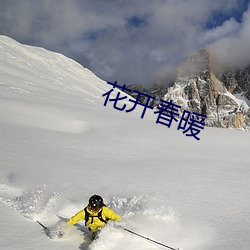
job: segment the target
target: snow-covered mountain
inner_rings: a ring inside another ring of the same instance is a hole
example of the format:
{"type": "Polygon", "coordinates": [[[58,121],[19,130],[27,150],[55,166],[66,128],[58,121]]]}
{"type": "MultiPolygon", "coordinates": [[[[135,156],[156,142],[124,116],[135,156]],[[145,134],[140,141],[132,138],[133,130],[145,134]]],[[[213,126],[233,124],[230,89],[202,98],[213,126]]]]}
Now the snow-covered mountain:
{"type": "MultiPolygon", "coordinates": [[[[181,107],[180,117],[185,110],[202,114],[207,116],[205,122],[207,126],[216,127],[231,128],[244,129],[248,130],[250,127],[250,113],[249,102],[250,104],[249,93],[250,89],[249,66],[245,69],[227,71],[223,73],[217,70],[213,64],[209,51],[204,49],[187,58],[184,63],[179,66],[177,70],[177,74],[176,78],[172,84],[164,86],[164,84],[160,86],[155,85],[152,89],[142,91],[161,100],[169,101],[173,100],[173,102],[181,107]]],[[[138,89],[140,86],[130,86],[130,88],[138,89]]],[[[151,105],[156,107],[157,103],[152,102],[151,105]]]]}
{"type": "MultiPolygon", "coordinates": [[[[40,48],[22,45],[8,37],[0,36],[0,203],[1,221],[0,248],[6,250],[21,249],[33,249],[132,250],[140,249],[149,250],[164,248],[146,240],[109,225],[102,231],[99,238],[92,243],[85,235],[86,229],[83,222],[67,230],[63,239],[49,239],[35,220],[39,220],[52,229],[57,225],[65,222],[57,216],[68,218],[83,208],[87,204],[89,196],[96,193],[102,195],[106,204],[122,216],[123,226],[145,236],[175,248],[180,247],[186,250],[233,250],[237,249],[248,250],[250,245],[249,235],[250,201],[249,143],[250,134],[240,131],[218,129],[206,127],[199,134],[200,140],[187,136],[177,129],[177,124],[173,123],[170,128],[161,124],[156,124],[156,116],[152,110],[147,110],[143,119],[141,119],[143,108],[139,106],[131,112],[120,111],[114,108],[114,102],[109,102],[104,106],[105,99],[102,95],[113,88],[79,64],[64,56],[40,48]]],[[[130,110],[133,104],[128,97],[117,104],[120,108],[125,103],[130,110]]],[[[114,89],[110,98],[115,98],[118,92],[114,89]]]]}
{"type": "Polygon", "coordinates": [[[210,56],[207,50],[203,49],[189,58],[179,67],[177,77],[172,87],[169,88],[163,99],[168,101],[172,99],[178,104],[182,106],[184,110],[190,110],[194,112],[201,113],[207,116],[206,121],[206,125],[214,127],[237,128],[245,128],[246,129],[250,127],[250,108],[244,100],[237,98],[227,90],[226,86],[223,82],[219,81],[212,69],[210,63],[210,56]]]}

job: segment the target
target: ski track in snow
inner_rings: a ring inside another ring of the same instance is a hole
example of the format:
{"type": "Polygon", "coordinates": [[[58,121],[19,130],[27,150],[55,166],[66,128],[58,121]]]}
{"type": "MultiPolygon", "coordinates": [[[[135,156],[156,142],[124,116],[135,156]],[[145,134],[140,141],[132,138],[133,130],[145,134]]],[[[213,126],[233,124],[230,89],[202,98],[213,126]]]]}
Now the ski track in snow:
{"type": "MultiPolygon", "coordinates": [[[[78,225],[67,230],[63,238],[59,239],[56,237],[57,231],[64,227],[65,220],[58,220],[57,213],[69,218],[76,211],[83,208],[82,204],[66,200],[62,193],[51,193],[45,185],[41,187],[37,187],[30,190],[25,190],[12,186],[11,183],[0,183],[0,201],[9,208],[16,211],[26,218],[35,222],[38,220],[44,222],[46,226],[50,229],[50,237],[57,241],[61,241],[71,245],[79,244],[79,249],[86,250],[86,249],[93,250],[101,249],[103,250],[124,248],[124,243],[118,243],[122,240],[128,242],[126,249],[142,249],[146,250],[155,249],[163,249],[158,245],[120,229],[115,229],[112,223],[104,228],[100,234],[98,239],[91,243],[89,239],[87,230],[82,221],[78,225]]],[[[184,249],[191,249],[205,243],[204,239],[200,243],[197,239],[198,230],[201,225],[195,225],[196,229],[186,225],[182,222],[171,208],[165,206],[164,197],[161,195],[142,195],[126,198],[106,197],[109,201],[107,205],[119,213],[123,218],[121,225],[146,237],[151,237],[155,240],[163,243],[161,239],[165,239],[168,244],[177,248],[177,244],[182,244],[188,246],[184,249]]]]}

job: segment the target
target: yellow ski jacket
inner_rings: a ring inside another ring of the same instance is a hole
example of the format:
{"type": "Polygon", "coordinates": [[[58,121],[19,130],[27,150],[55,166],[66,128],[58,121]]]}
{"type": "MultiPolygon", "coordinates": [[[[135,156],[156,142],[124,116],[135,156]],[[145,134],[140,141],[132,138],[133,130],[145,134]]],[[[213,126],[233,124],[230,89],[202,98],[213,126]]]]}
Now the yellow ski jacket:
{"type": "MultiPolygon", "coordinates": [[[[103,222],[109,220],[121,222],[121,217],[112,210],[109,208],[105,206],[103,206],[99,211],[95,212],[91,211],[88,207],[85,208],[89,214],[89,216],[88,221],[85,221],[86,224],[92,233],[95,233],[107,223],[103,222]],[[98,214],[99,216],[101,211],[101,218],[104,220],[104,221],[100,220],[98,217],[98,214]]],[[[85,220],[85,210],[83,209],[73,216],[67,221],[67,224],[69,224],[73,225],[80,221],[81,220],[85,220]]]]}

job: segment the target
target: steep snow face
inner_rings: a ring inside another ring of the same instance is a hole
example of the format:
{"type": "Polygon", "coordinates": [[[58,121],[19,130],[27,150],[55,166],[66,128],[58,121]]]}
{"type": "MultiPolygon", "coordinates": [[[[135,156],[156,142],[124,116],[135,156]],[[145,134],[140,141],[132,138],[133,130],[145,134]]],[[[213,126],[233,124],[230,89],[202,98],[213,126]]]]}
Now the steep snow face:
{"type": "Polygon", "coordinates": [[[82,114],[77,113],[74,105],[81,104],[83,109],[94,103],[103,103],[103,99],[102,95],[111,89],[105,82],[97,77],[90,71],[74,61],[60,54],[50,52],[45,49],[22,45],[15,41],[7,37],[1,36],[0,43],[0,71],[1,103],[0,110],[2,120],[15,122],[23,125],[52,130],[74,133],[81,133],[90,129],[90,124],[82,116],[82,114]],[[69,100],[68,95],[74,97],[69,100]],[[51,104],[60,104],[60,106],[56,105],[51,106],[51,104]],[[7,107],[8,113],[5,112],[7,107]]]}
{"type": "MultiPolygon", "coordinates": [[[[250,209],[249,134],[239,131],[205,128],[200,134],[200,142],[177,130],[177,125],[173,123],[171,128],[156,123],[156,117],[151,109],[146,111],[145,117],[141,119],[142,108],[138,106],[133,112],[120,111],[113,108],[113,102],[108,102],[107,106],[103,106],[105,98],[101,96],[112,88],[85,68],[64,56],[41,49],[22,45],[6,37],[0,37],[0,194],[1,230],[0,245],[1,249],[64,249],[101,250],[162,249],[161,247],[109,225],[101,232],[100,237],[92,244],[86,235],[87,229],[82,222],[68,230],[62,239],[49,239],[35,220],[39,220],[53,230],[64,223],[65,219],[75,214],[87,204],[89,196],[96,193],[102,195],[106,204],[122,216],[123,226],[138,233],[173,247],[181,247],[186,250],[229,250],[239,249],[248,250],[250,245],[249,213],[250,209]]],[[[126,99],[116,104],[120,107],[125,103],[130,109],[134,104],[126,99]]],[[[115,98],[118,92],[115,88],[110,97],[115,98]]]]}
{"type": "Polygon", "coordinates": [[[22,45],[7,37],[1,36],[0,42],[1,76],[1,84],[18,93],[31,94],[33,95],[37,93],[41,96],[42,92],[43,92],[45,98],[48,98],[47,94],[52,94],[55,90],[61,94],[70,92],[78,95],[83,93],[90,96],[101,99],[98,94],[103,92],[105,85],[103,85],[103,81],[98,78],[90,71],[74,61],[60,54],[50,52],[42,48],[27,46],[22,45]],[[97,83],[94,86],[90,81],[95,78],[97,83]]]}
{"type": "Polygon", "coordinates": [[[82,85],[80,80],[85,80],[87,86],[88,78],[91,78],[93,74],[76,63],[59,54],[53,54],[41,48],[35,48],[27,46],[23,46],[16,42],[6,37],[1,37],[0,42],[0,69],[1,77],[0,81],[1,91],[1,106],[0,108],[3,120],[17,122],[24,125],[61,131],[70,131],[75,133],[80,132],[88,127],[83,121],[71,119],[68,119],[71,112],[62,112],[56,107],[51,107],[48,103],[56,102],[55,97],[66,101],[67,93],[70,92],[74,95],[79,98],[79,93],[84,93],[86,97],[91,97],[100,98],[98,95],[94,96],[95,91],[101,93],[101,89],[97,89],[94,85],[87,90],[82,85]],[[8,109],[8,114],[5,113],[7,107],[8,109]],[[33,100],[33,105],[29,102],[33,100]]]}

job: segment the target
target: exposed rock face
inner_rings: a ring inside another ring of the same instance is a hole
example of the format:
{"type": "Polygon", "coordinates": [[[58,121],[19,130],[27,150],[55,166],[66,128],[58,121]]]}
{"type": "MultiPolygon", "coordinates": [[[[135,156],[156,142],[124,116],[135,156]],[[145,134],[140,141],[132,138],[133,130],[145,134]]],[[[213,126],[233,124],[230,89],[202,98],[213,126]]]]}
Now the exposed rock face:
{"type": "Polygon", "coordinates": [[[224,83],[228,91],[233,94],[237,94],[239,93],[243,96],[249,100],[250,100],[250,66],[249,66],[244,69],[231,70],[227,72],[221,73],[223,74],[218,74],[218,79],[224,83]]]}
{"type": "Polygon", "coordinates": [[[176,79],[172,87],[170,87],[164,97],[167,101],[172,100],[183,108],[181,109],[203,114],[207,116],[206,125],[209,126],[232,128],[242,129],[250,127],[249,118],[249,108],[246,102],[235,97],[231,94],[236,92],[237,88],[242,91],[240,86],[249,84],[247,78],[249,75],[241,72],[241,74],[245,76],[245,81],[242,82],[242,78],[238,77],[237,80],[241,85],[235,83],[232,79],[225,84],[217,78],[211,69],[208,51],[204,49],[187,59],[185,63],[180,68],[176,79]]]}
{"type": "MultiPolygon", "coordinates": [[[[171,87],[163,86],[155,86],[151,89],[147,91],[143,89],[143,92],[155,97],[157,99],[151,102],[152,107],[158,105],[158,100],[161,99],[168,101],[173,100],[174,103],[181,106],[181,113],[185,110],[202,114],[207,116],[205,122],[207,126],[229,128],[246,129],[250,128],[250,111],[249,107],[245,101],[234,96],[233,94],[241,94],[246,98],[250,98],[250,67],[244,70],[231,71],[223,74],[215,74],[211,68],[209,54],[207,50],[203,49],[194,55],[190,57],[178,68],[176,80],[174,82],[171,87]]],[[[134,86],[134,89],[139,88],[139,86],[134,86]]],[[[141,86],[138,90],[142,92],[141,86]]],[[[144,101],[142,97],[142,102],[144,101]]]]}

